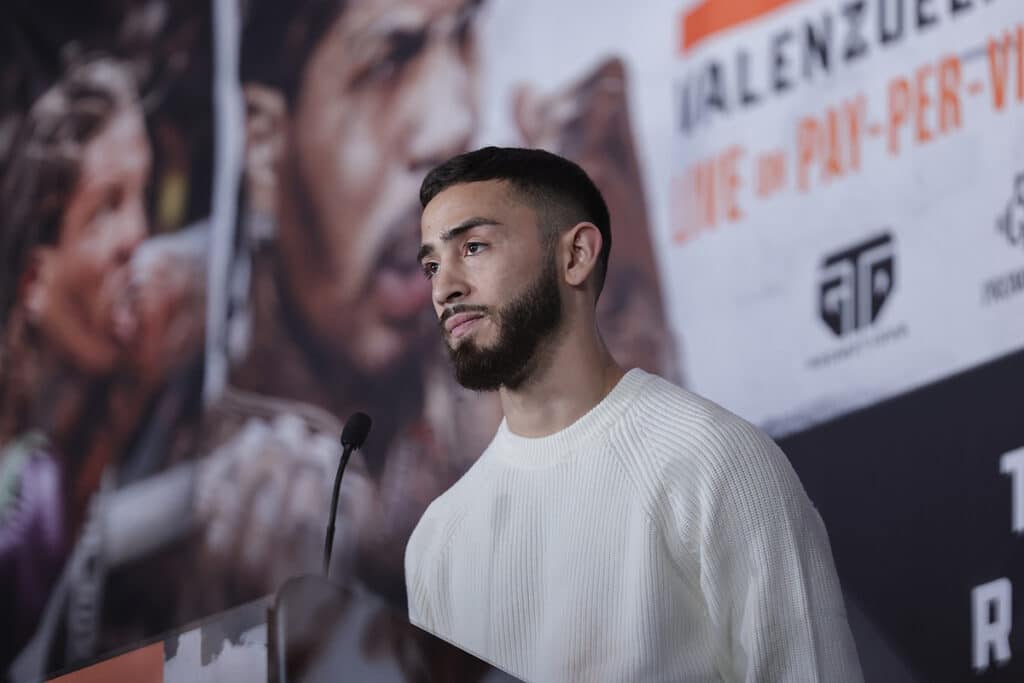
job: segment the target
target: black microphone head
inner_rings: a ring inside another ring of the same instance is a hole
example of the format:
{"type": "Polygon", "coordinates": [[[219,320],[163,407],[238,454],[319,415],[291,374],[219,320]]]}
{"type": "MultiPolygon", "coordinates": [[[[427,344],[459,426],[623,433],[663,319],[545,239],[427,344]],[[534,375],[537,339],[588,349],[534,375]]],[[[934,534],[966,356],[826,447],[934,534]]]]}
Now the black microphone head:
{"type": "Polygon", "coordinates": [[[364,413],[360,412],[356,412],[350,416],[345,424],[342,432],[340,441],[343,446],[350,446],[355,449],[360,448],[366,439],[372,425],[372,419],[364,413]]]}

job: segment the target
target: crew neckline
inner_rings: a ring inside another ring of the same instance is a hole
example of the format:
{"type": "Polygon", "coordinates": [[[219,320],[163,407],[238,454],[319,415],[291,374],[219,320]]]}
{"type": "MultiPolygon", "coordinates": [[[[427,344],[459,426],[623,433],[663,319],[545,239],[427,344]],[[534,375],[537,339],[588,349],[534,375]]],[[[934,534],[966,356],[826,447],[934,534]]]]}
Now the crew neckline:
{"type": "Polygon", "coordinates": [[[540,437],[529,437],[516,434],[509,429],[506,418],[503,417],[489,449],[493,457],[504,463],[518,467],[535,469],[548,467],[564,462],[606,432],[631,404],[641,388],[653,376],[639,368],[633,368],[625,373],[607,395],[597,404],[571,424],[558,432],[540,437]]]}

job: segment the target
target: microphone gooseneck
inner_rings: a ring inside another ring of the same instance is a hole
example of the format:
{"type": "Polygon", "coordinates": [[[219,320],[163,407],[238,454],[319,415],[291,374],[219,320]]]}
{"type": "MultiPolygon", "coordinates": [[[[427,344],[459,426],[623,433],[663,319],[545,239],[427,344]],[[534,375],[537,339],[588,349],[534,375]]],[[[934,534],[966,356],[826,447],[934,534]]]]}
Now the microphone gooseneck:
{"type": "Polygon", "coordinates": [[[343,428],[340,440],[343,449],[335,479],[324,548],[323,573],[325,578],[329,576],[329,568],[333,545],[341,480],[346,466],[352,452],[362,446],[366,439],[372,425],[372,419],[364,413],[357,412],[350,416],[343,428]]]}

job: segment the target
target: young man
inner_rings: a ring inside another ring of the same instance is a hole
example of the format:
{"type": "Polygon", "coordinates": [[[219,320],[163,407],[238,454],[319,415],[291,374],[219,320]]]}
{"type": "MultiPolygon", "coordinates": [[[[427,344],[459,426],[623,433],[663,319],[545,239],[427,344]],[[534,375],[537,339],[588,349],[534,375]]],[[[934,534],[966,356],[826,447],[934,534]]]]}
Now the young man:
{"type": "Polygon", "coordinates": [[[780,449],[759,430],[718,406],[639,369],[625,372],[608,352],[595,323],[595,308],[607,267],[611,241],[608,211],[599,192],[578,165],[544,151],[488,148],[455,157],[432,171],[423,182],[420,262],[431,283],[433,301],[459,382],[475,390],[498,390],[505,416],[492,442],[467,473],[427,509],[408,543],[405,559],[411,621],[529,681],[860,681],[861,675],[824,526],[780,449]]]}

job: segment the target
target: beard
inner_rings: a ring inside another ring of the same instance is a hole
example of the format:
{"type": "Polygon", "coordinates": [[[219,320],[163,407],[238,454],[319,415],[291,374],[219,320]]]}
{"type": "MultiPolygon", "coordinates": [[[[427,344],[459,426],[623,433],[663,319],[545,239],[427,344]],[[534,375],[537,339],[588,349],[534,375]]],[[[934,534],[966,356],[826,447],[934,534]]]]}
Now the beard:
{"type": "MultiPolygon", "coordinates": [[[[540,275],[524,292],[497,311],[498,340],[492,345],[483,348],[471,339],[466,339],[455,348],[448,346],[449,355],[454,366],[457,381],[466,388],[478,391],[492,391],[504,387],[515,390],[527,380],[539,361],[538,353],[544,341],[552,337],[559,327],[562,319],[562,308],[553,254],[547,261],[540,275]]],[[[451,313],[476,310],[488,311],[484,308],[454,306],[451,313]]]]}

